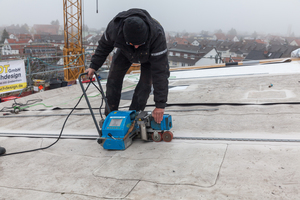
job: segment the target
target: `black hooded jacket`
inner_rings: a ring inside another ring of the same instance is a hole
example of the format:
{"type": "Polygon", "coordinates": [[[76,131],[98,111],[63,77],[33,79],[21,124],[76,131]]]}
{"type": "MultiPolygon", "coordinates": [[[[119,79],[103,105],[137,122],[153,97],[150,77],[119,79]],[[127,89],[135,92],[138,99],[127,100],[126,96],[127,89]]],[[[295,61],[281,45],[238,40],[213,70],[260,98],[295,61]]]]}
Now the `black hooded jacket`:
{"type": "Polygon", "coordinates": [[[149,62],[151,65],[152,80],[154,89],[154,100],[157,108],[165,108],[167,100],[168,90],[169,64],[168,65],[167,46],[164,31],[162,26],[154,19],[150,15],[146,10],[138,9],[130,9],[130,10],[121,12],[112,19],[109,23],[107,27],[105,32],[99,41],[99,44],[96,50],[94,55],[92,56],[90,68],[97,70],[102,66],[110,52],[116,47],[120,49],[123,55],[132,63],[144,63],[149,62]],[[148,39],[145,44],[140,46],[136,50],[132,45],[127,45],[125,39],[123,35],[123,23],[125,19],[132,16],[137,16],[144,20],[149,26],[149,30],[148,39]]]}

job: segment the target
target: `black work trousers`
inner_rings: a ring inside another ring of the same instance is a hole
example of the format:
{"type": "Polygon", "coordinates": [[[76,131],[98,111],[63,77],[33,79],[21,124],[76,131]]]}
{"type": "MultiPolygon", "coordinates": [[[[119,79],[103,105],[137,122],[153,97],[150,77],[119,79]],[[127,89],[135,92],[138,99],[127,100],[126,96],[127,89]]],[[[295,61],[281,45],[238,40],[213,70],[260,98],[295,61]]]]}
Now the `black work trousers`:
{"type": "MultiPolygon", "coordinates": [[[[118,110],[120,101],[123,82],[124,77],[126,73],[132,64],[121,52],[119,48],[113,56],[111,65],[107,81],[106,88],[107,105],[106,106],[105,113],[106,117],[109,113],[107,107],[109,105],[110,111],[118,110]]],[[[138,83],[134,91],[132,101],[129,110],[143,111],[144,110],[151,91],[152,81],[151,70],[151,66],[149,62],[141,64],[141,69],[140,78],[138,83]]]]}

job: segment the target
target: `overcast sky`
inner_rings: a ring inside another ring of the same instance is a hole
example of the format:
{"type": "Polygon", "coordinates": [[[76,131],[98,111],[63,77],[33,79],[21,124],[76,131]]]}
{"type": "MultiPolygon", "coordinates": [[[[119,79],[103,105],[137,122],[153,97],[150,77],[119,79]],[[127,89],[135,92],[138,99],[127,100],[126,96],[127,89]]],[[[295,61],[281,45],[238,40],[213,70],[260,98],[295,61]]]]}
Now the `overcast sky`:
{"type": "MultiPolygon", "coordinates": [[[[176,31],[199,32],[203,30],[213,32],[219,29],[226,33],[232,28],[236,29],[239,33],[244,32],[251,34],[255,31],[259,33],[267,33],[287,35],[289,28],[296,36],[300,36],[300,0],[98,0],[98,15],[96,12],[96,0],[82,0],[83,4],[83,22],[90,28],[95,28],[99,29],[106,26],[111,19],[119,12],[133,8],[141,8],[145,9],[155,18],[161,23],[166,31],[176,31]]],[[[34,24],[49,24],[53,20],[59,20],[61,26],[63,23],[63,0],[0,0],[0,14],[1,12],[0,26],[6,25],[17,24],[21,25],[27,23],[30,27],[34,24]]]]}

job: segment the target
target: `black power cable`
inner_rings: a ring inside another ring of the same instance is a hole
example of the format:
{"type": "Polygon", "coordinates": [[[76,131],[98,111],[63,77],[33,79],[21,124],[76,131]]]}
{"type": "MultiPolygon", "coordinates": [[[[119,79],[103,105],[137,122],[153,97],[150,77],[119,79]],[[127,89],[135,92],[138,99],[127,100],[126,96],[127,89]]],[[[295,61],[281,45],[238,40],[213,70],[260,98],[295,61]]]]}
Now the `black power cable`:
{"type": "MultiPolygon", "coordinates": [[[[19,154],[32,152],[42,150],[48,149],[49,148],[58,142],[61,137],[62,134],[66,123],[68,119],[72,113],[76,108],[80,102],[82,98],[84,95],[83,93],[77,103],[68,115],[65,120],[63,125],[61,129],[61,131],[56,141],[51,144],[48,146],[40,148],[28,150],[24,151],[16,152],[5,154],[0,155],[1,158],[1,156],[4,157],[2,156],[14,155],[19,154]]],[[[90,82],[86,88],[85,91],[86,92],[90,85],[91,81],[92,82],[90,79],[90,82]]],[[[93,84],[96,86],[94,83],[93,84]]]]}
{"type": "Polygon", "coordinates": [[[21,109],[21,107],[25,107],[42,101],[42,99],[35,99],[29,100],[24,104],[16,102],[16,99],[14,99],[14,102],[11,107],[3,107],[0,111],[1,112],[16,112],[16,110],[20,111],[21,109]]]}
{"type": "Polygon", "coordinates": [[[102,120],[103,120],[103,116],[101,110],[102,107],[104,102],[104,95],[103,97],[104,93],[103,95],[102,92],[98,86],[93,82],[91,81],[93,80],[90,80],[90,84],[91,82],[100,93],[101,95],[102,93],[102,98],[100,107],[99,108],[99,112],[102,120]]]}

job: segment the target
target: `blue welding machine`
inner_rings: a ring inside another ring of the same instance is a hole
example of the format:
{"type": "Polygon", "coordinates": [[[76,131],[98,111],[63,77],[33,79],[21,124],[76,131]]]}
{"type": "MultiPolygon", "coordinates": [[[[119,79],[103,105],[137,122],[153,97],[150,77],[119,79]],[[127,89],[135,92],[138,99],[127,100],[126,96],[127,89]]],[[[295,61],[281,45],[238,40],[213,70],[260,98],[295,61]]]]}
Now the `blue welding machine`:
{"type": "MultiPolygon", "coordinates": [[[[113,150],[124,150],[132,144],[133,138],[138,137],[145,141],[151,141],[158,142],[162,141],[169,142],[173,139],[173,133],[169,131],[172,127],[172,119],[171,115],[165,114],[163,115],[163,119],[160,124],[156,123],[150,112],[145,111],[141,111],[137,112],[133,110],[127,111],[114,111],[110,112],[109,106],[108,109],[109,113],[105,119],[105,121],[102,117],[101,112],[101,107],[99,108],[101,117],[100,123],[101,131],[100,129],[87,96],[86,91],[81,80],[81,77],[87,75],[87,73],[81,73],[78,78],[79,82],[91,114],[93,120],[100,137],[97,140],[98,143],[102,145],[104,149],[113,150]]],[[[94,72],[99,88],[98,88],[106,105],[108,105],[106,98],[99,79],[97,74],[94,72]]]]}
{"type": "Polygon", "coordinates": [[[169,131],[172,127],[172,120],[171,115],[165,114],[161,123],[159,124],[154,121],[153,117],[149,113],[144,111],[138,112],[132,110],[130,111],[114,111],[109,114],[104,121],[102,128],[102,137],[100,138],[102,141],[101,145],[102,145],[104,149],[113,150],[124,150],[132,144],[132,139],[136,136],[140,137],[143,140],[148,141],[151,139],[156,142],[164,141],[169,142],[173,139],[173,134],[169,131]]]}
{"type": "Polygon", "coordinates": [[[136,115],[136,111],[112,111],[106,118],[103,124],[102,129],[102,138],[100,139],[104,139],[103,146],[104,149],[119,150],[123,150],[130,146],[132,142],[132,139],[133,135],[138,127],[136,123],[134,123],[134,122],[136,115]]]}

